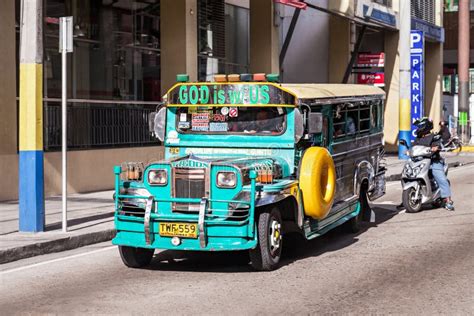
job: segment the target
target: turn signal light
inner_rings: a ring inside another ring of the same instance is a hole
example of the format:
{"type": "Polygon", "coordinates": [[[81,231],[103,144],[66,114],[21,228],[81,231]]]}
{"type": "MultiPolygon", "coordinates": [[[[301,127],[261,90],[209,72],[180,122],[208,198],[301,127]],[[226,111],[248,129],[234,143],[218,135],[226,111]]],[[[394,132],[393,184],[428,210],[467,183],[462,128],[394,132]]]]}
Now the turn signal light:
{"type": "Polygon", "coordinates": [[[240,75],[238,74],[229,74],[227,77],[228,81],[231,82],[236,82],[240,81],[240,75]]]}
{"type": "Polygon", "coordinates": [[[177,82],[188,82],[189,80],[189,75],[187,74],[177,74],[176,79],[177,82]]]}
{"type": "Polygon", "coordinates": [[[214,76],[214,81],[217,82],[226,82],[227,80],[226,76],[227,77],[225,74],[217,74],[215,75],[214,76]]]}
{"type": "Polygon", "coordinates": [[[247,74],[242,74],[240,75],[241,81],[248,82],[252,81],[252,76],[253,78],[252,74],[249,74],[245,73],[247,74]]]}
{"type": "Polygon", "coordinates": [[[266,79],[266,77],[264,73],[257,73],[253,75],[253,81],[265,81],[266,79]]]}

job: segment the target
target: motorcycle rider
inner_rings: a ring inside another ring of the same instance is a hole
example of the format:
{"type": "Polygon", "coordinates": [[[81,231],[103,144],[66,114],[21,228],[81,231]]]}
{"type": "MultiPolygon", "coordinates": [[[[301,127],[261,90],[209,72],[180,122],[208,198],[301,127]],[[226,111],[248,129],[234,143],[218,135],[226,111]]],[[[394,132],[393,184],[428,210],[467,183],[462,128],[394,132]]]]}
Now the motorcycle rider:
{"type": "Polygon", "coordinates": [[[447,144],[451,138],[451,135],[448,126],[448,122],[443,120],[439,122],[439,130],[438,135],[440,135],[442,140],[443,144],[447,144]]]}
{"type": "Polygon", "coordinates": [[[441,197],[443,200],[444,208],[450,211],[454,211],[454,204],[451,198],[451,191],[449,182],[444,171],[444,167],[445,163],[443,158],[441,157],[440,152],[441,143],[444,139],[436,139],[435,134],[431,132],[433,128],[433,123],[431,119],[425,117],[414,122],[414,124],[417,128],[415,132],[416,136],[413,145],[418,145],[430,147],[433,153],[431,160],[431,166],[432,174],[440,189],[441,197]]]}

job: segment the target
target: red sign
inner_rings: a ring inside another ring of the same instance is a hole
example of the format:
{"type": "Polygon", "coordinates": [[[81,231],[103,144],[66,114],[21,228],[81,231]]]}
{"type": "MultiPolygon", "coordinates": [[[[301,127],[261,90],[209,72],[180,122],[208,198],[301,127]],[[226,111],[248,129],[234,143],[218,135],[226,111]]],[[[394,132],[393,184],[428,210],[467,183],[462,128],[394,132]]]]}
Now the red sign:
{"type": "Polygon", "coordinates": [[[307,8],[307,4],[300,0],[274,0],[275,3],[280,3],[286,5],[291,6],[296,8],[305,10],[307,8]]]}
{"type": "Polygon", "coordinates": [[[375,53],[371,54],[365,53],[361,53],[358,55],[357,64],[358,67],[384,67],[384,53],[382,52],[380,53],[375,53]]]}
{"type": "Polygon", "coordinates": [[[359,73],[357,76],[357,83],[360,84],[365,84],[372,85],[380,87],[384,87],[384,75],[383,71],[378,73],[359,73]]]}

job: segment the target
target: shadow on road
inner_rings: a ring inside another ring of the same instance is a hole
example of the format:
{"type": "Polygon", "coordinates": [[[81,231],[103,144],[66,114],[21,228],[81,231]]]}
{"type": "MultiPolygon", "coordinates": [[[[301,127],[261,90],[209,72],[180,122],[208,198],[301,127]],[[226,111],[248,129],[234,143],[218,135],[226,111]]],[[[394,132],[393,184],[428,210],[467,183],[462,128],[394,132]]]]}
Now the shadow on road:
{"type": "MultiPolygon", "coordinates": [[[[376,219],[375,223],[362,223],[359,233],[347,233],[347,228],[343,225],[332,230],[320,237],[309,241],[299,234],[290,234],[285,236],[284,240],[281,267],[289,265],[299,260],[311,257],[317,257],[325,253],[334,252],[347,247],[357,242],[359,235],[374,227],[391,219],[401,211],[397,209],[397,205],[379,204],[372,205],[376,215],[376,219]]],[[[166,250],[156,254],[148,270],[173,271],[208,272],[225,273],[253,272],[247,251],[223,252],[190,252],[166,250]]]]}

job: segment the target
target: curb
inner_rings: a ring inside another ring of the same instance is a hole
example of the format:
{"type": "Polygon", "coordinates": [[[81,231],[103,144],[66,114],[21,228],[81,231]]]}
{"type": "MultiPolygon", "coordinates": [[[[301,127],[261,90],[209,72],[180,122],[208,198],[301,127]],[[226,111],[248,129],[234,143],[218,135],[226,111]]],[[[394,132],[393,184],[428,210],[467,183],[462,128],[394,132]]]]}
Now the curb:
{"type": "MultiPolygon", "coordinates": [[[[401,179],[401,173],[397,173],[399,174],[393,174],[386,177],[385,176],[385,180],[388,182],[393,181],[400,181],[401,179]]],[[[455,168],[471,164],[474,162],[463,163],[456,161],[457,162],[452,162],[448,163],[448,167],[451,168],[455,168]]]]}
{"type": "Polygon", "coordinates": [[[103,231],[74,236],[66,237],[54,240],[32,244],[3,250],[0,250],[0,264],[2,264],[36,256],[69,250],[85,246],[110,240],[114,237],[116,233],[115,229],[109,229],[103,231]]]}
{"type": "Polygon", "coordinates": [[[463,146],[461,150],[461,152],[468,152],[473,153],[474,151],[474,146],[463,146]]]}

